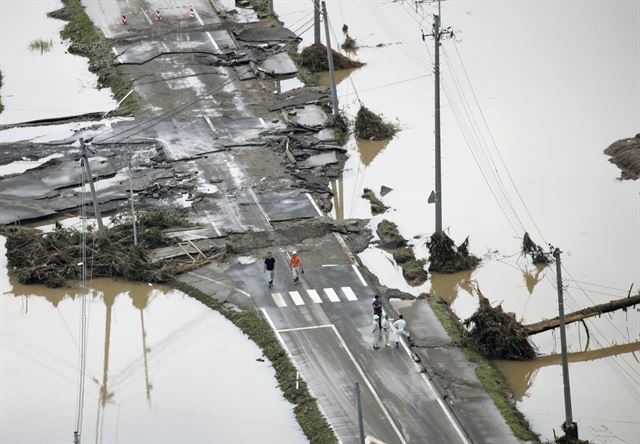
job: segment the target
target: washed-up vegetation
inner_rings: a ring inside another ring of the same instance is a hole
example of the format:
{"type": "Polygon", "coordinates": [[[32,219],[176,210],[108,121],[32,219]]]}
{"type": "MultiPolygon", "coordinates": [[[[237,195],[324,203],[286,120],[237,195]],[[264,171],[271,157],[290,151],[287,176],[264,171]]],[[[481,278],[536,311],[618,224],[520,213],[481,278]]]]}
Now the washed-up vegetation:
{"type": "Polygon", "coordinates": [[[469,238],[467,237],[463,243],[458,246],[456,246],[453,240],[443,232],[435,232],[427,242],[430,253],[429,260],[430,262],[429,271],[449,274],[461,271],[475,268],[481,260],[475,256],[470,254],[468,250],[469,238]]]}
{"type": "Polygon", "coordinates": [[[96,229],[86,230],[84,235],[80,230],[58,226],[52,233],[43,233],[35,229],[16,226],[4,226],[0,228],[0,234],[6,236],[7,255],[12,271],[22,284],[43,284],[49,287],[61,287],[66,285],[67,281],[81,278],[85,259],[88,277],[119,277],[135,281],[154,282],[167,282],[176,272],[171,264],[152,263],[148,260],[147,253],[151,249],[174,244],[176,241],[166,236],[162,230],[174,226],[187,225],[181,218],[162,211],[155,211],[139,214],[139,245],[134,247],[132,225],[127,219],[116,220],[114,225],[105,228],[105,238],[100,238],[96,229]],[[85,255],[83,260],[83,242],[85,255]]]}
{"type": "Polygon", "coordinates": [[[384,213],[388,208],[382,202],[375,194],[371,189],[364,188],[362,197],[370,201],[372,215],[376,215],[384,213]]]}
{"type": "Polygon", "coordinates": [[[523,238],[522,247],[522,253],[530,256],[534,264],[547,264],[551,261],[547,254],[543,251],[541,247],[535,243],[526,231],[523,238]]]}
{"type": "MultiPolygon", "coordinates": [[[[327,54],[327,48],[323,44],[320,43],[314,44],[303,49],[299,57],[300,64],[312,72],[317,72],[328,71],[329,69],[327,54]]],[[[351,59],[333,50],[332,51],[333,62],[335,70],[357,68],[365,65],[359,61],[351,59]]]]}
{"type": "Polygon", "coordinates": [[[357,114],[355,122],[355,129],[354,131],[356,138],[370,140],[382,140],[391,138],[396,134],[397,130],[396,126],[383,120],[382,117],[374,113],[363,105],[362,105],[357,114]]]}
{"type": "Polygon", "coordinates": [[[404,278],[410,285],[415,286],[422,284],[428,279],[428,273],[425,269],[425,261],[417,259],[411,247],[407,245],[407,241],[402,236],[399,232],[396,224],[385,219],[378,224],[377,233],[380,238],[380,247],[392,254],[396,262],[402,269],[404,278]]]}
{"type": "Polygon", "coordinates": [[[298,373],[296,368],[283,348],[268,323],[254,311],[229,305],[219,301],[198,290],[179,282],[174,282],[174,286],[198,300],[207,306],[218,311],[232,322],[239,328],[253,341],[258,345],[275,370],[276,378],[285,398],[294,405],[294,414],[303,431],[311,444],[334,444],[338,442],[334,432],[320,410],[316,399],[311,396],[306,382],[302,379],[297,379],[298,373]]]}
{"type": "Polygon", "coordinates": [[[33,51],[40,51],[41,55],[45,53],[43,52],[48,52],[53,46],[53,41],[51,40],[36,39],[30,43],[30,49],[33,51]]]}
{"type": "Polygon", "coordinates": [[[345,39],[341,46],[343,50],[347,51],[348,52],[355,52],[358,48],[357,42],[354,38],[347,34],[346,33],[345,39]]]}
{"type": "MultiPolygon", "coordinates": [[[[89,69],[98,76],[99,87],[109,87],[118,101],[124,98],[131,88],[131,84],[113,64],[115,56],[112,51],[111,46],[100,31],[95,27],[87,15],[80,0],[62,0],[63,8],[49,13],[50,17],[61,19],[68,22],[60,33],[62,37],[70,41],[69,52],[89,58],[89,69]]],[[[124,114],[132,114],[137,104],[131,95],[120,104],[119,113],[124,114]]]]}

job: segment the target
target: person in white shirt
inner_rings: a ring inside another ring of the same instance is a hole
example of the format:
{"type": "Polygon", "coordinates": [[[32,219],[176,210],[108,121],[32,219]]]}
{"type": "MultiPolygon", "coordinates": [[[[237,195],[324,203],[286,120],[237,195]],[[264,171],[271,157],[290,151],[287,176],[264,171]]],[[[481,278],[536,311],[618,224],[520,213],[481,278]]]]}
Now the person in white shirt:
{"type": "Polygon", "coordinates": [[[373,349],[377,350],[380,349],[381,330],[379,322],[379,317],[378,315],[374,315],[372,326],[373,342],[373,349]]]}
{"type": "Polygon", "coordinates": [[[410,336],[406,330],[406,322],[404,319],[402,314],[400,314],[399,319],[393,322],[394,334],[394,338],[397,349],[399,346],[400,336],[404,336],[408,338],[410,336]]]}
{"type": "Polygon", "coordinates": [[[382,333],[383,337],[383,341],[385,345],[385,347],[390,347],[391,345],[389,340],[390,338],[390,334],[392,333],[393,327],[388,315],[386,313],[381,323],[382,333]]]}

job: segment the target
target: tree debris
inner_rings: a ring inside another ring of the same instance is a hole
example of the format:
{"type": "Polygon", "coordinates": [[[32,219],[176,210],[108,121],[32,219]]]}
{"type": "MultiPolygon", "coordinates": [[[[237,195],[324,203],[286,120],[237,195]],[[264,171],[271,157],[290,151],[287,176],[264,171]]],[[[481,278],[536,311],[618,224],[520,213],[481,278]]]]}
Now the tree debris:
{"type": "Polygon", "coordinates": [[[348,52],[354,52],[358,49],[358,45],[356,40],[352,37],[350,35],[346,34],[345,39],[341,46],[343,50],[347,51],[348,52]]]}
{"type": "MultiPolygon", "coordinates": [[[[323,44],[317,43],[303,49],[300,55],[300,64],[312,72],[320,72],[329,70],[327,55],[327,48],[323,44]]],[[[363,66],[364,63],[349,58],[333,50],[332,51],[334,67],[336,70],[356,68],[363,66]]]]}
{"type": "Polygon", "coordinates": [[[541,247],[531,240],[529,233],[525,232],[522,243],[522,253],[530,255],[534,264],[547,264],[551,262],[551,260],[548,255],[545,254],[541,247]]]}
{"type": "Polygon", "coordinates": [[[475,268],[479,263],[480,259],[473,255],[469,254],[468,250],[469,238],[467,237],[463,243],[456,247],[455,242],[443,232],[438,233],[434,233],[427,242],[430,253],[429,259],[430,265],[428,271],[449,274],[461,271],[475,268]]]}
{"type": "Polygon", "coordinates": [[[370,189],[364,188],[362,197],[370,201],[372,215],[376,215],[384,213],[389,207],[385,206],[380,199],[376,197],[374,192],[370,189]]]}
{"type": "Polygon", "coordinates": [[[357,139],[376,140],[382,140],[392,138],[398,130],[396,126],[383,120],[380,116],[371,111],[363,105],[362,105],[356,116],[355,125],[355,135],[357,139]]]}
{"type": "Polygon", "coordinates": [[[428,273],[425,269],[425,261],[416,258],[412,248],[407,245],[407,242],[398,231],[396,224],[385,219],[378,224],[377,233],[380,238],[380,247],[392,254],[397,264],[402,268],[404,277],[410,285],[415,286],[420,285],[428,279],[428,273]]]}

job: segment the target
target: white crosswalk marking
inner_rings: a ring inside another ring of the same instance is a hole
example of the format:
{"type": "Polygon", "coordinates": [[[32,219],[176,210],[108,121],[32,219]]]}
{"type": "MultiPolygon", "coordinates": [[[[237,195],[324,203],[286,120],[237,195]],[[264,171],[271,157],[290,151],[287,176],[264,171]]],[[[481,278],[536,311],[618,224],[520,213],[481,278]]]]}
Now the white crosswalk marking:
{"type": "Polygon", "coordinates": [[[341,288],[347,299],[347,300],[352,301],[358,300],[355,294],[351,288],[349,287],[341,287],[341,288]]]}
{"type": "Polygon", "coordinates": [[[280,293],[272,293],[272,298],[273,296],[274,301],[278,307],[286,307],[287,305],[283,297],[280,293]]]}
{"type": "Polygon", "coordinates": [[[324,288],[324,291],[327,296],[331,302],[339,302],[340,300],[338,296],[334,290],[332,289],[334,288],[324,288]]]}
{"type": "Polygon", "coordinates": [[[318,293],[316,290],[312,289],[308,289],[307,292],[309,296],[314,303],[322,303],[322,300],[318,294],[318,293]]]}
{"type": "Polygon", "coordinates": [[[290,291],[289,294],[296,306],[297,305],[304,305],[304,301],[300,295],[298,291],[290,291]]]}

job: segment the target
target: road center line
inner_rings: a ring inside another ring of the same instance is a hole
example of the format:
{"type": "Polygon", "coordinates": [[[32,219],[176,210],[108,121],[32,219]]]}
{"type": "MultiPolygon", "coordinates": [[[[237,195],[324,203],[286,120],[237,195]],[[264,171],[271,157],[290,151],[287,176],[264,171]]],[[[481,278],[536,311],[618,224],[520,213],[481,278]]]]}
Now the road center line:
{"type": "Polygon", "coordinates": [[[362,283],[365,287],[369,285],[367,283],[361,274],[358,268],[354,263],[352,266],[355,272],[362,283]]]}
{"type": "Polygon", "coordinates": [[[208,116],[204,116],[204,118],[206,122],[212,131],[212,132],[217,133],[217,132],[209,117],[208,116]]]}
{"type": "Polygon", "coordinates": [[[249,193],[256,204],[260,212],[266,221],[269,226],[271,227],[271,223],[270,223],[268,215],[259,202],[252,188],[249,187],[248,190],[249,193]]]}
{"type": "Polygon", "coordinates": [[[320,217],[324,216],[324,215],[319,208],[316,203],[308,192],[306,193],[305,193],[307,197],[317,212],[320,217]]]}
{"type": "Polygon", "coordinates": [[[195,14],[196,18],[202,27],[203,25],[204,27],[204,23],[199,14],[196,8],[193,8],[193,10],[195,14]]]}
{"type": "Polygon", "coordinates": [[[326,325],[309,326],[305,327],[301,327],[282,329],[278,330],[278,332],[288,332],[299,331],[317,329],[324,328],[328,328],[332,327],[332,324],[324,324],[326,325]]]}
{"type": "MultiPolygon", "coordinates": [[[[267,322],[273,331],[276,337],[287,354],[291,362],[298,371],[303,380],[305,379],[303,373],[297,364],[293,356],[286,345],[279,332],[276,328],[273,322],[269,316],[265,308],[262,308],[261,310],[267,322]]],[[[321,414],[326,419],[328,424],[331,424],[319,401],[316,402],[321,414]]],[[[312,397],[318,399],[315,395],[311,388],[309,384],[307,384],[307,388],[312,397]]],[[[331,425],[330,426],[333,431],[338,441],[338,444],[342,444],[341,440],[331,425]]]]}
{"type": "Polygon", "coordinates": [[[118,63],[122,64],[124,63],[119,54],[115,48],[116,47],[112,47],[112,50],[115,55],[116,55],[118,63]]]}
{"type": "Polygon", "coordinates": [[[141,8],[141,10],[144,15],[146,19],[149,24],[150,25],[154,24],[153,23],[149,16],[147,14],[145,10],[141,8]]]}
{"type": "Polygon", "coordinates": [[[222,234],[214,222],[209,213],[208,210],[205,209],[205,213],[207,217],[208,220],[216,232],[218,236],[221,236],[222,234]]]}
{"type": "Polygon", "coordinates": [[[213,282],[224,287],[232,289],[238,292],[243,294],[248,297],[252,296],[247,292],[241,289],[227,285],[222,282],[213,279],[206,276],[201,275],[194,272],[189,272],[186,274],[189,274],[211,282],[213,282]]]}
{"type": "Polygon", "coordinates": [[[375,390],[364,372],[356,360],[342,337],[333,323],[331,326],[338,339],[360,375],[387,419],[398,437],[401,443],[406,444],[408,443],[404,438],[375,390]]]}
{"type": "Polygon", "coordinates": [[[215,50],[219,52],[220,50],[219,46],[217,44],[208,30],[204,33],[206,34],[213,45],[215,49],[215,50]]]}

